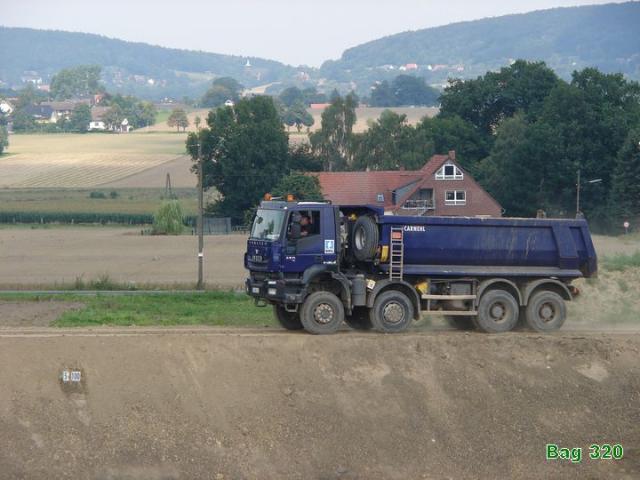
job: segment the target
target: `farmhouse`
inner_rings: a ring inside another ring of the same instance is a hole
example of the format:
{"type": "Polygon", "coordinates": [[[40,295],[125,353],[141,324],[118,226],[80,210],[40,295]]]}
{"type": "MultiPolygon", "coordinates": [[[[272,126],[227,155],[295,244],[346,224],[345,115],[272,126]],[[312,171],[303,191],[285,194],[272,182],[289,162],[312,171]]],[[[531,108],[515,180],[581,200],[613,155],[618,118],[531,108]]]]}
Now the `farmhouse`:
{"type": "Polygon", "coordinates": [[[324,197],[336,204],[369,204],[384,207],[386,213],[402,215],[469,216],[486,216],[499,217],[502,213],[502,206],[490,195],[456,162],[455,151],[450,151],[448,155],[434,155],[420,170],[408,171],[324,172],[317,174],[324,197]]]}

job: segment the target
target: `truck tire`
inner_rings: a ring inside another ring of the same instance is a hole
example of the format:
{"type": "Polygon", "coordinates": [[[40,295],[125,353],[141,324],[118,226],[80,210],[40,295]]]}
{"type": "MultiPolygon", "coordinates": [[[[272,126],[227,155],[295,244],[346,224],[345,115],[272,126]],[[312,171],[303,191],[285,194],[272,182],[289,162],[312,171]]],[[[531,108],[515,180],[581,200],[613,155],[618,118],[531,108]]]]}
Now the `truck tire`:
{"type": "Polygon", "coordinates": [[[414,306],[408,297],[402,292],[395,290],[391,290],[380,294],[376,297],[373,308],[370,311],[371,322],[376,330],[386,333],[397,333],[405,331],[410,325],[414,315],[414,306]]]}
{"type": "Polygon", "coordinates": [[[370,330],[373,326],[370,317],[368,308],[360,306],[361,307],[354,307],[351,315],[345,316],[345,321],[349,327],[355,330],[370,330]]]}
{"type": "Polygon", "coordinates": [[[361,216],[356,221],[352,231],[352,248],[355,258],[360,261],[367,261],[372,260],[375,256],[378,248],[379,236],[378,227],[373,218],[369,216],[361,216]]]}
{"type": "Polygon", "coordinates": [[[282,305],[274,305],[273,307],[274,315],[276,319],[281,326],[287,330],[299,330],[304,329],[300,319],[299,312],[290,312],[285,309],[282,305]]]}
{"type": "Polygon", "coordinates": [[[510,331],[517,325],[519,316],[519,307],[517,301],[508,291],[496,289],[484,293],[480,299],[478,306],[478,314],[476,320],[477,325],[480,330],[487,333],[500,333],[510,331]]]}
{"type": "Polygon", "coordinates": [[[550,291],[540,291],[533,294],[529,300],[525,313],[527,325],[532,329],[539,332],[547,332],[559,329],[564,323],[566,319],[566,305],[563,298],[557,293],[550,291]]]}
{"type": "Polygon", "coordinates": [[[446,315],[445,318],[446,322],[452,327],[461,330],[471,330],[476,329],[471,315],[467,316],[450,315],[446,315]]]}
{"type": "Polygon", "coordinates": [[[303,304],[300,313],[301,322],[306,331],[313,334],[328,334],[335,333],[340,327],[345,318],[344,307],[340,299],[334,293],[323,291],[317,291],[309,295],[303,304]]]}

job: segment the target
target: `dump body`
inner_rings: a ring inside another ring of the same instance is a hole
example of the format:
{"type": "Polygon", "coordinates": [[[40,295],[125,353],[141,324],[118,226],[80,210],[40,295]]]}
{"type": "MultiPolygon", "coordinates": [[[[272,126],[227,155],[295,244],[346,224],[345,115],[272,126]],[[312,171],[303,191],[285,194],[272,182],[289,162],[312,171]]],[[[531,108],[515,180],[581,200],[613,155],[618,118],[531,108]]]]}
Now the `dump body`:
{"type": "MultiPolygon", "coordinates": [[[[448,276],[490,276],[529,277],[552,276],[563,278],[591,277],[597,273],[597,259],[586,220],[492,218],[383,216],[377,219],[380,226],[380,245],[390,245],[391,227],[402,227],[404,236],[404,274],[409,275],[448,276]]],[[[383,272],[388,269],[381,265],[383,272]]]]}

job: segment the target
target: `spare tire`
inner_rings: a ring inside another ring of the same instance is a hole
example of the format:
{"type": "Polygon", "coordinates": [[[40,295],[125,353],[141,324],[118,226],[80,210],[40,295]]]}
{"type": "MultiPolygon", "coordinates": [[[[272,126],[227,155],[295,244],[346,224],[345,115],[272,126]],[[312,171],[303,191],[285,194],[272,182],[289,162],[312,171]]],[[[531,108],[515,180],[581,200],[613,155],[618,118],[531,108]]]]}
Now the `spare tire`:
{"type": "Polygon", "coordinates": [[[372,217],[368,216],[361,216],[356,221],[352,231],[352,240],[351,242],[353,253],[356,259],[360,261],[370,261],[375,257],[378,246],[379,238],[378,226],[372,217]]]}

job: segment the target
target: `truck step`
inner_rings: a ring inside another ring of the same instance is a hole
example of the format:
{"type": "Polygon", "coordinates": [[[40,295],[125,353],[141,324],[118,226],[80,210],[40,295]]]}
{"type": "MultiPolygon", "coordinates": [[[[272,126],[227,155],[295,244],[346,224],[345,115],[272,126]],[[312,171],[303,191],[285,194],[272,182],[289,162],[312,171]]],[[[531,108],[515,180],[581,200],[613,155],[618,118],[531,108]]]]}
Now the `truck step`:
{"type": "Polygon", "coordinates": [[[426,294],[422,294],[421,298],[425,300],[472,300],[478,297],[475,295],[446,295],[426,294]]]}
{"type": "Polygon", "coordinates": [[[457,311],[435,310],[423,310],[420,314],[429,315],[440,315],[463,316],[477,316],[479,312],[475,311],[463,311],[455,310],[457,311]]]}

